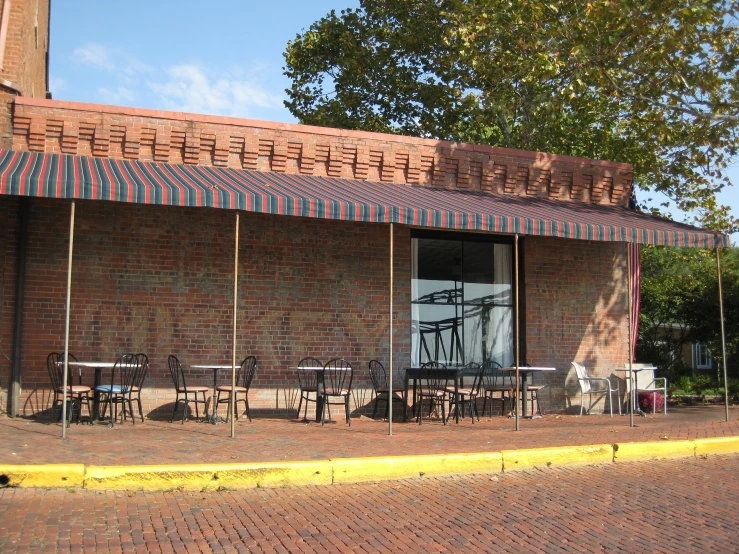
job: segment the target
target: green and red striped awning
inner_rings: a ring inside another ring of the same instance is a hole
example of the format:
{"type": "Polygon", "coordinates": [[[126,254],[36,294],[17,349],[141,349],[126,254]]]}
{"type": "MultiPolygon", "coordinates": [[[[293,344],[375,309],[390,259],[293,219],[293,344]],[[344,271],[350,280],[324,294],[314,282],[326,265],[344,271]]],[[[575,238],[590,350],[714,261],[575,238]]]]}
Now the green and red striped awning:
{"type": "Polygon", "coordinates": [[[243,170],[228,168],[147,162],[46,153],[0,150],[0,194],[67,199],[105,200],[161,205],[234,209],[263,213],[363,222],[395,223],[416,226],[605,241],[616,241],[679,246],[712,247],[729,245],[728,236],[614,206],[603,206],[545,199],[354,180],[243,170]]]}

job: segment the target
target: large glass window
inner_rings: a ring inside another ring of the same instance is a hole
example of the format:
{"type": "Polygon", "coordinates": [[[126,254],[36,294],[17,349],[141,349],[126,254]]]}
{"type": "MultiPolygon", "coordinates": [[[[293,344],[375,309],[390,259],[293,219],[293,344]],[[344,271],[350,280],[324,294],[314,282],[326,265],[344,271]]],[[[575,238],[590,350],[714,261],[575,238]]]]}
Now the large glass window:
{"type": "Polygon", "coordinates": [[[447,364],[476,362],[481,363],[489,359],[495,360],[505,367],[513,364],[512,244],[503,243],[427,238],[412,238],[413,269],[412,283],[412,364],[417,365],[433,359],[447,364]]]}

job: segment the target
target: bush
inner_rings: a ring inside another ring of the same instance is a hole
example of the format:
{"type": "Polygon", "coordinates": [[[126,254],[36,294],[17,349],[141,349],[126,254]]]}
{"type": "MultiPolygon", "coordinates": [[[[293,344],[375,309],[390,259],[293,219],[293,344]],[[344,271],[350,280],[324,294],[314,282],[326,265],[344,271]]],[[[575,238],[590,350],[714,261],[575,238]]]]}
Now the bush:
{"type": "Polygon", "coordinates": [[[649,393],[643,392],[638,393],[638,404],[642,411],[647,412],[652,412],[654,407],[655,412],[659,412],[663,411],[664,403],[664,398],[660,392],[649,393]],[[654,398],[656,394],[656,407],[654,398]]]}

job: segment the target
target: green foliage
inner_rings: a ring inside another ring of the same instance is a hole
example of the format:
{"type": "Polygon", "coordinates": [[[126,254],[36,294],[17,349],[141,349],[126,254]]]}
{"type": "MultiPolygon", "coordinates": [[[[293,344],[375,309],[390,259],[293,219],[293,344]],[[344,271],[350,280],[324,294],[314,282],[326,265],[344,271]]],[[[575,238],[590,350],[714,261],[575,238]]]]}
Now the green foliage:
{"type": "MultiPolygon", "coordinates": [[[[664,375],[674,383],[677,376],[688,374],[689,368],[681,360],[683,345],[695,342],[707,344],[713,358],[723,367],[717,270],[715,252],[700,249],[652,247],[648,246],[640,249],[642,276],[640,294],[640,323],[637,350],[638,359],[651,361],[664,370],[664,375]]],[[[739,375],[739,248],[721,249],[721,262],[728,369],[729,375],[739,375]]]]}
{"type": "Polygon", "coordinates": [[[736,153],[739,97],[737,67],[739,48],[735,2],[701,0],[612,0],[532,2],[521,0],[362,0],[360,9],[328,14],[290,42],[285,53],[285,73],[292,81],[286,105],[302,123],[453,140],[633,163],[637,185],[646,190],[662,190],[686,211],[698,210],[703,224],[728,232],[738,224],[715,200],[715,192],[729,183],[723,172],[736,153]]]}

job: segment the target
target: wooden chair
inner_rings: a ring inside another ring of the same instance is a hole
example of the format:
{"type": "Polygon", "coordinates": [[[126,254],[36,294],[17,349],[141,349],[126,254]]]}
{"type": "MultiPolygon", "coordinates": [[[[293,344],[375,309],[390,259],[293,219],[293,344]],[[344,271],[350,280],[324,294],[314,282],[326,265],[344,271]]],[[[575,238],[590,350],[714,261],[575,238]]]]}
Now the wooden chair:
{"type": "MultiPolygon", "coordinates": [[[[71,423],[76,407],[77,413],[77,422],[80,422],[82,402],[86,402],[89,416],[91,417],[92,412],[90,408],[91,392],[91,388],[81,384],[81,371],[79,375],[79,381],[77,385],[73,385],[73,377],[72,368],[68,366],[67,390],[66,388],[67,399],[71,408],[68,412],[68,419],[67,426],[71,423]]],[[[47,368],[54,393],[54,397],[51,409],[52,414],[57,405],[61,406],[64,396],[64,353],[51,352],[47,357],[47,368]]],[[[78,361],[71,353],[68,356],[68,361],[78,361]]],[[[62,417],[62,411],[60,406],[59,411],[59,421],[62,417]]]]}
{"type": "MultiPolygon", "coordinates": [[[[379,402],[384,400],[386,404],[384,415],[386,419],[389,417],[389,409],[390,405],[389,398],[390,382],[389,377],[390,377],[383,364],[377,360],[371,360],[369,363],[369,371],[375,396],[374,406],[372,418],[375,418],[379,402]]],[[[404,410],[406,402],[403,394],[398,392],[399,388],[393,387],[393,396],[392,401],[399,401],[404,410]]]]}
{"type": "MultiPolygon", "coordinates": [[[[219,404],[225,403],[229,408],[226,412],[230,412],[230,400],[232,394],[234,394],[234,408],[237,420],[239,411],[235,408],[239,401],[243,401],[245,405],[245,411],[250,423],[252,420],[250,413],[248,398],[248,394],[257,366],[257,359],[253,356],[247,356],[241,363],[237,372],[235,389],[230,385],[225,385],[216,387],[217,394],[216,403],[216,409],[219,404]],[[226,394],[225,398],[221,398],[222,393],[226,394]],[[243,398],[239,399],[239,395],[243,395],[243,398]]],[[[229,421],[230,413],[229,414],[225,421],[229,421]]]]}
{"type": "Polygon", "coordinates": [[[501,415],[505,415],[505,407],[507,402],[509,406],[508,412],[512,413],[514,409],[514,387],[511,373],[501,371],[502,366],[494,360],[487,360],[483,365],[483,372],[482,387],[484,399],[482,412],[484,413],[489,399],[490,403],[490,416],[492,419],[493,402],[499,400],[501,401],[501,415]]]}
{"type": "Polygon", "coordinates": [[[297,410],[297,417],[299,417],[303,400],[305,400],[305,410],[303,420],[307,422],[307,411],[309,402],[317,403],[318,393],[318,371],[314,370],[306,370],[305,367],[323,367],[323,363],[315,357],[304,357],[298,364],[297,372],[300,390],[300,398],[297,410]],[[314,394],[313,398],[309,397],[314,394]]]}
{"type": "Polygon", "coordinates": [[[323,409],[321,415],[321,424],[325,425],[325,411],[329,407],[332,398],[339,398],[341,402],[334,402],[334,404],[344,403],[346,419],[346,423],[351,426],[349,402],[353,377],[352,365],[346,360],[338,358],[329,361],[325,364],[323,373],[324,383],[322,394],[323,398],[323,409]]]}
{"type": "Polygon", "coordinates": [[[176,400],[170,421],[173,422],[175,414],[180,403],[183,402],[184,406],[182,420],[183,425],[187,417],[190,402],[195,403],[196,418],[199,418],[198,404],[202,404],[206,407],[205,414],[207,417],[207,404],[206,395],[210,389],[205,386],[188,386],[186,383],[184,369],[176,355],[169,355],[168,360],[169,369],[172,377],[176,392],[176,400]],[[202,394],[202,399],[197,398],[199,394],[202,394]]]}
{"type": "Polygon", "coordinates": [[[472,362],[467,364],[463,371],[464,373],[472,375],[473,379],[472,384],[468,386],[459,385],[456,394],[453,386],[447,386],[446,391],[450,398],[450,410],[449,417],[451,417],[452,407],[456,410],[461,409],[461,415],[464,419],[465,410],[464,407],[467,402],[472,422],[473,424],[476,415],[479,422],[479,413],[477,407],[477,402],[483,381],[483,375],[484,367],[478,363],[472,362]]]}

